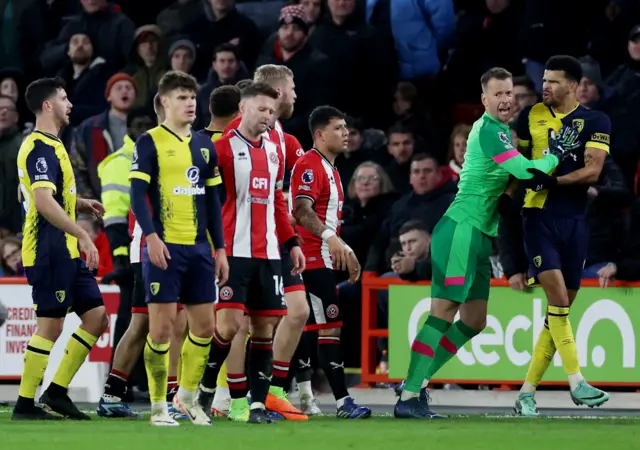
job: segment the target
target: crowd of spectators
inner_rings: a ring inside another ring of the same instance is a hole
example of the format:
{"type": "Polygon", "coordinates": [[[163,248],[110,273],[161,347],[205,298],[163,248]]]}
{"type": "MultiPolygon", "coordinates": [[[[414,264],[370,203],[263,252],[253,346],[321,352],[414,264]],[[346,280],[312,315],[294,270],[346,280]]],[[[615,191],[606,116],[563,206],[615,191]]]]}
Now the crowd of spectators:
{"type": "MultiPolygon", "coordinates": [[[[538,102],[545,59],[558,53],[580,57],[584,74],[577,93],[581,105],[606,112],[612,121],[611,155],[597,184],[589,190],[591,239],[584,277],[633,280],[640,278],[640,204],[637,175],[640,152],[640,22],[640,2],[633,0],[312,0],[157,0],[153,2],[93,0],[0,0],[3,33],[0,38],[0,266],[3,276],[20,276],[23,272],[20,255],[21,206],[18,202],[16,156],[23,136],[32,130],[34,118],[24,105],[24,90],[29,81],[46,75],[64,78],[72,105],[71,125],[60,134],[70,154],[81,196],[100,199],[99,163],[156,123],[152,103],[158,80],[169,68],[190,73],[199,81],[197,129],[209,123],[207,100],[213,88],[250,78],[256,66],[268,63],[284,64],[294,72],[297,95],[294,115],[282,123],[307,149],[312,145],[306,123],[309,111],[324,103],[343,109],[351,118],[348,151],[336,160],[347,196],[344,208],[343,238],[355,251],[365,270],[415,281],[430,278],[429,235],[455,195],[471,124],[484,112],[479,102],[479,76],[491,66],[502,66],[514,73],[514,119],[523,107],[538,102]]],[[[95,238],[103,259],[98,276],[112,271],[108,241],[99,223],[80,217],[95,238]]],[[[500,253],[496,244],[493,276],[510,278],[523,270],[523,262],[500,253]]],[[[340,294],[349,298],[354,339],[358,340],[360,287],[341,284],[340,294]]]]}

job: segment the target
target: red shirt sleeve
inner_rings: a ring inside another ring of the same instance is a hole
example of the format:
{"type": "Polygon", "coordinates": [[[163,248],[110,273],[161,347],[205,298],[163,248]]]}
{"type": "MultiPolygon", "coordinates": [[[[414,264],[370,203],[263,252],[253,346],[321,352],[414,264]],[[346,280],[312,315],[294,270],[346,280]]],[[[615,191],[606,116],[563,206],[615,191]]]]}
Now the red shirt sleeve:
{"type": "Polygon", "coordinates": [[[309,158],[305,157],[297,162],[291,175],[290,186],[290,194],[295,205],[295,200],[299,198],[309,198],[314,204],[319,196],[322,189],[322,177],[324,173],[318,170],[309,158]]]}
{"type": "Polygon", "coordinates": [[[105,232],[101,232],[94,242],[98,250],[99,254],[99,265],[97,275],[98,277],[102,277],[107,274],[113,271],[114,267],[113,266],[112,258],[109,244],[108,239],[105,232]]]}
{"type": "Polygon", "coordinates": [[[286,149],[286,170],[291,171],[293,167],[296,163],[299,158],[305,153],[304,150],[296,137],[285,132],[284,137],[286,149]]]}

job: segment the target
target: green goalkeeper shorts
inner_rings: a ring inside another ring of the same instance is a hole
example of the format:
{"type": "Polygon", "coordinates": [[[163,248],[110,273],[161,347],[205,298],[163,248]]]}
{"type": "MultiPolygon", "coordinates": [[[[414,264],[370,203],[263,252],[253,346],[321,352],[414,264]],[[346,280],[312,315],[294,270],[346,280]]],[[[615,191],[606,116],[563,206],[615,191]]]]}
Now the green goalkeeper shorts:
{"type": "Polygon", "coordinates": [[[488,300],[490,287],[492,243],[490,237],[474,227],[466,223],[458,223],[445,215],[435,227],[432,237],[431,251],[432,255],[432,284],[431,297],[450,300],[461,303],[471,300],[488,300]]]}

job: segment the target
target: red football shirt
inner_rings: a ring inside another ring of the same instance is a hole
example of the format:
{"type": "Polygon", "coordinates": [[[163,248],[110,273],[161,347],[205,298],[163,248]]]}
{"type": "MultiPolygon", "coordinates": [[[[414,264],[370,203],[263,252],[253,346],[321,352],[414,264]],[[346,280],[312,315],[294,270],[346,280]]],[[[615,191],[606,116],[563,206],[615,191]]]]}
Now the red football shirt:
{"type": "Polygon", "coordinates": [[[226,199],[222,211],[225,243],[228,256],[268,259],[280,259],[279,242],[284,243],[295,236],[295,232],[288,219],[288,211],[282,192],[282,182],[284,174],[284,168],[278,155],[278,145],[264,138],[259,142],[251,142],[242,136],[238,130],[233,130],[215,142],[216,149],[226,195],[226,199]]]}
{"type": "MultiPolygon", "coordinates": [[[[299,158],[291,174],[290,193],[290,207],[296,198],[307,198],[313,202],[313,208],[320,221],[339,236],[344,200],[344,194],[338,170],[317,149],[312,149],[299,158]]],[[[304,228],[298,225],[297,230],[303,241],[302,250],[306,258],[306,269],[333,268],[331,257],[327,244],[321,238],[316,236],[304,228]]]]}

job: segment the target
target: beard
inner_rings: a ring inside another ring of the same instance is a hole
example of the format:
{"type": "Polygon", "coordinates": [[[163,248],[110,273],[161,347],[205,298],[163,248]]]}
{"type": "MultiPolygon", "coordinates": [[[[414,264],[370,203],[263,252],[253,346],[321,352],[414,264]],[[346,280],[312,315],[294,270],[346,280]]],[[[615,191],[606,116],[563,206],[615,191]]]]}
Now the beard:
{"type": "Polygon", "coordinates": [[[70,59],[73,64],[82,65],[87,65],[89,64],[91,60],[91,56],[85,53],[79,54],[75,53],[70,59]]]}
{"type": "Polygon", "coordinates": [[[284,50],[291,53],[295,52],[299,50],[303,47],[304,43],[304,40],[300,42],[296,42],[295,40],[291,39],[285,39],[284,41],[280,39],[280,47],[284,50]]]}
{"type": "Polygon", "coordinates": [[[66,108],[59,107],[61,108],[56,108],[54,116],[56,122],[59,128],[61,129],[68,125],[69,125],[69,118],[66,113],[67,112],[66,108]]]}
{"type": "Polygon", "coordinates": [[[294,104],[292,103],[288,103],[282,102],[279,109],[279,118],[286,119],[288,119],[292,117],[294,110],[294,104]]]}

